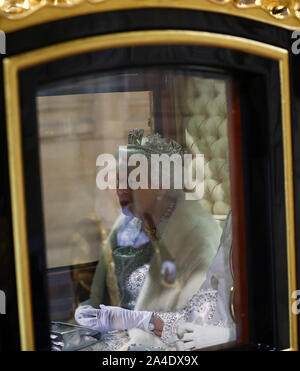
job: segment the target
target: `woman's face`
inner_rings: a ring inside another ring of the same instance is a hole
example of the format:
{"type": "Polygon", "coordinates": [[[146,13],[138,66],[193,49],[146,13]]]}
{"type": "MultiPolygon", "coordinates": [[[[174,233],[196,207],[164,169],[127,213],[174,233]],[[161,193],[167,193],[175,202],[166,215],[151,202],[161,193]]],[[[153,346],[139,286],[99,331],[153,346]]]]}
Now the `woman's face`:
{"type": "Polygon", "coordinates": [[[154,189],[139,189],[132,191],[132,202],[133,214],[143,220],[148,219],[159,213],[158,207],[159,205],[158,201],[158,197],[160,197],[161,191],[154,189]]]}
{"type": "MultiPolygon", "coordinates": [[[[159,203],[157,202],[158,198],[162,198],[165,191],[157,189],[151,189],[150,185],[149,183],[148,189],[141,189],[133,190],[129,188],[124,189],[120,189],[117,186],[117,193],[122,210],[126,214],[128,209],[134,216],[144,220],[148,218],[159,212],[158,207],[159,203]]],[[[128,175],[130,172],[134,168],[128,168],[128,175]]],[[[119,176],[118,181],[120,182],[119,176]]]]}

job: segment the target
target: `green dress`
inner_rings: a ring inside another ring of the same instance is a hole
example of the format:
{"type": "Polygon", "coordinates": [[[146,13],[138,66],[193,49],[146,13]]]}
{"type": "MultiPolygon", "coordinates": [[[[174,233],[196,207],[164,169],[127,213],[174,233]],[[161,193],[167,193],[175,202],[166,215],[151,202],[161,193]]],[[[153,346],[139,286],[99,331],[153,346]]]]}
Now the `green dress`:
{"type": "Polygon", "coordinates": [[[107,239],[104,243],[102,254],[96,268],[92,284],[90,298],[85,304],[89,304],[96,308],[101,304],[110,305],[123,306],[121,307],[132,309],[132,297],[126,286],[126,283],[131,273],[141,266],[150,262],[154,251],[151,242],[145,244],[138,247],[128,246],[117,246],[117,236],[118,228],[113,228],[107,239]]]}

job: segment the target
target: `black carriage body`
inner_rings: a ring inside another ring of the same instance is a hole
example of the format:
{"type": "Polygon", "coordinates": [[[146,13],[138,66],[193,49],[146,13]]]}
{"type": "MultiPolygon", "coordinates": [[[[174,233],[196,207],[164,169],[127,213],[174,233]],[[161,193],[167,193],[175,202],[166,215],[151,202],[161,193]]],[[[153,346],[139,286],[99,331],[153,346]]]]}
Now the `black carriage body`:
{"type": "MultiPolygon", "coordinates": [[[[241,118],[242,124],[242,162],[244,190],[243,194],[245,219],[248,303],[248,344],[243,345],[243,349],[281,349],[290,348],[289,308],[288,303],[287,229],[284,160],[280,82],[280,67],[278,61],[231,48],[220,48],[212,46],[173,44],[171,45],[145,45],[121,47],[83,53],[40,64],[21,70],[18,75],[20,99],[22,149],[28,244],[34,324],[35,348],[39,350],[49,349],[49,319],[46,284],[45,242],[37,129],[37,121],[35,95],[40,87],[53,82],[86,74],[101,73],[157,68],[161,70],[183,70],[188,68],[197,70],[197,66],[212,68],[216,74],[226,73],[240,83],[241,118]]],[[[285,103],[291,105],[291,128],[292,140],[296,265],[299,266],[300,235],[297,227],[300,216],[300,172],[299,163],[300,117],[298,113],[300,105],[300,71],[299,56],[292,53],[292,31],[272,25],[231,15],[204,11],[164,8],[142,8],[99,12],[53,21],[6,33],[6,55],[2,55],[2,61],[31,51],[65,42],[96,36],[136,31],[165,30],[197,31],[237,37],[270,45],[286,50],[289,55],[290,101],[285,103]]],[[[15,263],[12,215],[17,210],[12,210],[6,120],[6,108],[0,113],[1,213],[0,289],[6,293],[6,315],[1,315],[0,350],[18,350],[22,348],[20,338],[15,263]]],[[[1,107],[7,107],[5,101],[5,90],[10,88],[5,83],[4,71],[2,67],[0,96],[1,107]]]]}

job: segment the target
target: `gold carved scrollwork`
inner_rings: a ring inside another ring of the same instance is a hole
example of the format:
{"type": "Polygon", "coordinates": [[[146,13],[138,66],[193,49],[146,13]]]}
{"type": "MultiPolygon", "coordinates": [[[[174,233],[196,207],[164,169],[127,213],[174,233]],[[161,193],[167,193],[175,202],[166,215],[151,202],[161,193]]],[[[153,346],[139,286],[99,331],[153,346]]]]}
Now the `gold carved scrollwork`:
{"type": "Polygon", "coordinates": [[[107,0],[0,0],[0,16],[9,18],[10,19],[18,19],[30,14],[36,11],[41,8],[48,6],[64,8],[65,7],[71,7],[83,3],[87,2],[92,3],[101,3],[107,0]]]}
{"type": "Polygon", "coordinates": [[[300,25],[300,0],[0,0],[0,25],[0,30],[9,31],[31,26],[35,24],[66,18],[83,14],[87,14],[95,12],[119,10],[126,9],[159,7],[166,8],[189,9],[222,13],[252,19],[285,28],[292,29],[297,29],[300,25]],[[29,15],[35,13],[40,10],[37,16],[29,17],[28,21],[23,20],[29,15]],[[11,22],[18,19],[23,21],[18,22],[11,22]]]}
{"type": "Polygon", "coordinates": [[[285,19],[289,17],[295,17],[300,19],[300,0],[208,0],[216,4],[225,5],[231,2],[235,6],[240,9],[255,8],[259,8],[269,13],[269,14],[277,19],[285,19]]]}
{"type": "MultiPolygon", "coordinates": [[[[66,7],[70,7],[84,3],[97,4],[110,1],[112,0],[0,0],[0,16],[12,19],[18,19],[30,14],[41,8],[46,6],[63,8],[66,7]]],[[[297,17],[300,21],[300,0],[206,0],[207,3],[219,4],[221,6],[225,6],[228,4],[234,5],[237,9],[257,8],[267,12],[273,17],[277,19],[284,19],[292,17],[297,17]]],[[[168,2],[172,7],[175,0],[169,0],[169,1],[160,1],[165,4],[166,6],[168,2]]],[[[155,1],[149,0],[149,6],[153,2],[153,6],[158,5],[159,1],[155,1]]],[[[203,0],[198,0],[199,2],[203,2],[203,0]]],[[[135,1],[139,4],[139,0],[135,1]]]]}

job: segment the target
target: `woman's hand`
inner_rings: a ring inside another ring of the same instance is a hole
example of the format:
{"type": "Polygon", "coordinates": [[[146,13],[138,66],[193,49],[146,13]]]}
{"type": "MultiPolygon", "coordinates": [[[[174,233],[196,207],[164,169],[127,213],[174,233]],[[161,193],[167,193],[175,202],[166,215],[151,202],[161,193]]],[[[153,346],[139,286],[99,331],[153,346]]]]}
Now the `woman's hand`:
{"type": "Polygon", "coordinates": [[[119,307],[100,305],[100,309],[97,309],[90,306],[80,306],[76,309],[75,314],[75,320],[81,325],[104,333],[115,330],[122,330],[134,328],[139,328],[145,331],[149,331],[149,323],[153,312],[143,311],[135,311],[124,309],[119,307]]]}
{"type": "Polygon", "coordinates": [[[154,315],[153,320],[154,329],[153,332],[156,336],[161,337],[164,326],[164,322],[159,318],[154,315]]]}
{"type": "Polygon", "coordinates": [[[177,330],[178,338],[182,340],[177,344],[177,350],[193,350],[220,344],[225,343],[231,340],[231,329],[226,327],[212,326],[213,325],[208,326],[198,325],[194,323],[188,323],[188,322],[179,326],[177,330]]]}

